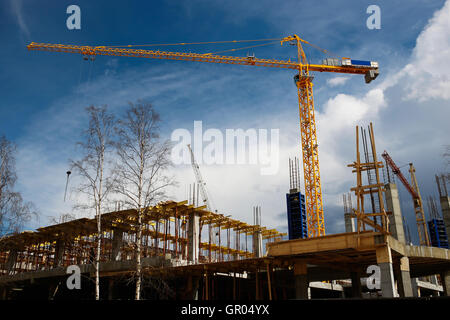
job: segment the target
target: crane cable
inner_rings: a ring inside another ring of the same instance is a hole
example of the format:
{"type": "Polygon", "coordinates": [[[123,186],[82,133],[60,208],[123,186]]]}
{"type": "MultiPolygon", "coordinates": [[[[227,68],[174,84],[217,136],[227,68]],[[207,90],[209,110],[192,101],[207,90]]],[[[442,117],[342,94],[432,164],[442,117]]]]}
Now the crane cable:
{"type": "MultiPolygon", "coordinates": [[[[192,42],[188,43],[184,42],[176,43],[149,44],[133,45],[127,45],[105,46],[99,46],[96,48],[123,48],[161,46],[181,46],[194,45],[217,44],[235,43],[252,42],[271,41],[271,42],[263,44],[231,49],[219,51],[211,53],[207,53],[204,55],[211,55],[220,53],[231,52],[269,45],[277,42],[283,39],[281,38],[269,38],[265,39],[241,40],[218,41],[198,42],[192,42]]],[[[319,51],[331,57],[335,57],[344,58],[328,50],[322,48],[305,40],[301,39],[301,43],[302,42],[309,45],[319,51]]]]}
{"type": "Polygon", "coordinates": [[[201,42],[183,43],[185,42],[177,43],[155,44],[130,45],[105,46],[101,46],[104,47],[111,48],[132,47],[136,47],[157,46],[169,46],[188,45],[192,45],[213,44],[234,43],[246,42],[250,42],[269,41],[278,41],[282,39],[280,38],[269,38],[271,39],[267,39],[245,40],[241,40],[221,41],[201,42]]]}
{"type": "Polygon", "coordinates": [[[220,51],[219,51],[212,53],[208,53],[204,55],[210,55],[227,52],[233,52],[235,51],[248,49],[258,47],[264,46],[276,43],[278,42],[276,41],[272,42],[267,43],[251,46],[237,48],[220,51]]]}

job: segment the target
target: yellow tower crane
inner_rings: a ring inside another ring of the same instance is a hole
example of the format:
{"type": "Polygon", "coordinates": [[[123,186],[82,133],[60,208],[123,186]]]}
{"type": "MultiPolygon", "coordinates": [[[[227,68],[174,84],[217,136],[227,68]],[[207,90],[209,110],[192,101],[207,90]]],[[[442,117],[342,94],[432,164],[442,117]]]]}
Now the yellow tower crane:
{"type": "MultiPolygon", "coordinates": [[[[39,43],[32,42],[26,47],[30,50],[36,50],[56,52],[75,53],[81,54],[86,58],[98,55],[109,56],[118,56],[202,62],[226,64],[232,64],[265,67],[291,69],[297,72],[294,78],[298,94],[303,162],[307,218],[308,222],[308,237],[316,237],[325,235],[325,229],[319,163],[317,134],[315,120],[311,71],[365,75],[366,84],[378,77],[378,63],[369,61],[353,60],[348,58],[334,59],[326,59],[320,64],[309,64],[301,43],[313,45],[295,35],[280,39],[270,39],[192,43],[181,43],[168,45],[189,45],[193,44],[230,43],[273,40],[280,41],[282,45],[286,42],[297,47],[297,61],[266,59],[257,58],[253,56],[242,57],[218,55],[214,53],[204,53],[172,52],[156,50],[138,49],[132,49],[131,47],[142,47],[151,45],[105,46],[85,46],[39,43]]],[[[250,48],[250,47],[227,50],[232,51],[250,48]]]]}

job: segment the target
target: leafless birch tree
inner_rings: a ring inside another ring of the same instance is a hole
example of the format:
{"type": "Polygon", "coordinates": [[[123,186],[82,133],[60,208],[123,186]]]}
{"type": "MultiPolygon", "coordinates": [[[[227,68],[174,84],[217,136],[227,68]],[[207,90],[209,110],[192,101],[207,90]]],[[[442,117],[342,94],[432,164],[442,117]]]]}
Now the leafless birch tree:
{"type": "Polygon", "coordinates": [[[15,158],[16,148],[14,144],[9,141],[2,135],[0,138],[0,236],[11,233],[19,232],[23,227],[25,223],[38,216],[34,206],[31,202],[25,202],[19,192],[14,191],[15,184],[17,180],[17,176],[15,166],[15,158]]]}
{"type": "Polygon", "coordinates": [[[174,183],[172,179],[164,173],[170,165],[170,146],[169,141],[162,141],[159,135],[160,116],[150,104],[140,101],[135,104],[131,103],[123,120],[119,120],[117,129],[118,141],[116,145],[118,160],[115,171],[116,180],[115,191],[122,196],[128,207],[136,209],[137,215],[137,230],[135,247],[136,251],[136,284],[135,299],[140,300],[141,294],[142,272],[141,254],[143,223],[143,219],[149,206],[153,205],[164,198],[166,187],[174,183]]]}
{"type": "Polygon", "coordinates": [[[91,106],[86,108],[89,118],[88,128],[83,133],[83,141],[78,143],[81,148],[83,159],[77,161],[71,160],[71,166],[75,172],[80,176],[82,181],[77,190],[88,197],[88,202],[80,206],[94,211],[97,224],[97,246],[95,256],[95,296],[96,300],[100,300],[100,286],[99,271],[101,252],[102,233],[101,222],[101,214],[106,200],[111,190],[112,186],[110,173],[107,167],[108,162],[108,157],[112,151],[115,120],[114,116],[107,112],[107,106],[99,107],[91,106]]]}

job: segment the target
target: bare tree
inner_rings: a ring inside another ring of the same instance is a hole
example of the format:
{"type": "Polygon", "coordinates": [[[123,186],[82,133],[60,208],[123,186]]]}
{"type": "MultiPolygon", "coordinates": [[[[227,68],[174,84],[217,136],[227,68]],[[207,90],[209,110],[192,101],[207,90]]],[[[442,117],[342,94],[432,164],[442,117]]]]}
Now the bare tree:
{"type": "Polygon", "coordinates": [[[122,196],[128,207],[136,209],[137,214],[136,255],[136,284],[135,299],[140,300],[142,276],[141,251],[142,241],[143,219],[149,207],[162,200],[165,196],[165,188],[174,183],[173,179],[165,175],[165,171],[171,164],[169,157],[170,151],[170,144],[167,140],[161,141],[159,134],[160,117],[150,104],[139,101],[135,104],[131,103],[123,120],[119,120],[117,129],[118,141],[116,145],[118,160],[115,171],[116,178],[115,191],[122,196]]]}
{"type": "Polygon", "coordinates": [[[99,271],[101,252],[102,231],[101,226],[101,214],[106,200],[112,188],[112,179],[109,171],[107,170],[108,158],[113,145],[113,141],[115,120],[114,116],[107,112],[107,106],[99,107],[91,106],[86,108],[89,118],[89,122],[88,129],[83,132],[83,141],[77,143],[81,148],[83,155],[83,159],[75,161],[71,160],[71,166],[76,173],[81,177],[82,181],[78,188],[79,192],[88,196],[88,202],[84,205],[80,205],[84,208],[94,210],[97,224],[97,245],[95,259],[95,280],[96,300],[100,300],[100,286],[99,271]]]}
{"type": "Polygon", "coordinates": [[[77,217],[73,214],[69,213],[62,213],[64,214],[60,214],[58,218],[53,216],[50,216],[49,219],[49,223],[52,224],[59,224],[64,223],[75,220],[76,218],[77,217]]]}
{"type": "Polygon", "coordinates": [[[15,169],[15,158],[16,148],[14,144],[9,141],[3,135],[0,138],[0,236],[6,234],[19,232],[23,227],[26,222],[30,221],[32,217],[37,217],[38,214],[34,206],[31,202],[25,202],[19,192],[14,191],[14,187],[17,180],[17,175],[15,169]]]}

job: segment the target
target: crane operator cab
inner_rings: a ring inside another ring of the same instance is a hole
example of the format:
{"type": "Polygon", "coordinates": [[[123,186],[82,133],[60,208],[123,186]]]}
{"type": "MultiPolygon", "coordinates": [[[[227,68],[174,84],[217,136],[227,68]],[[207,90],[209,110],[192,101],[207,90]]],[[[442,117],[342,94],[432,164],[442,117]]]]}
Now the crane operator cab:
{"type": "Polygon", "coordinates": [[[314,79],[314,76],[310,75],[306,75],[302,70],[301,74],[303,75],[296,74],[294,77],[294,82],[298,88],[300,82],[302,82],[308,79],[311,81],[314,79]]]}

